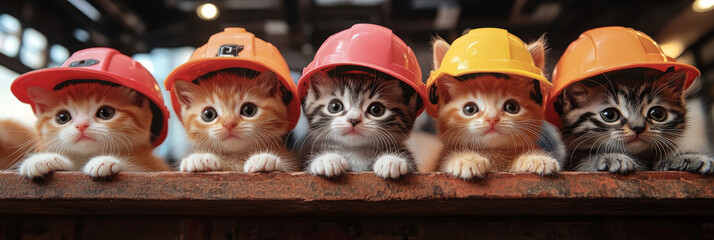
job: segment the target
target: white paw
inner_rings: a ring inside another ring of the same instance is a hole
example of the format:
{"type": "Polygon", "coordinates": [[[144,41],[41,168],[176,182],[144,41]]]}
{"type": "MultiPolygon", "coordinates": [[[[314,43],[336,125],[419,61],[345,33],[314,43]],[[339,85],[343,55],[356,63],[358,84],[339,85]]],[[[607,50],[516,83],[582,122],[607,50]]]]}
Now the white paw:
{"type": "Polygon", "coordinates": [[[221,170],[221,162],[219,158],[213,154],[209,153],[195,153],[184,158],[181,162],[180,167],[180,171],[185,172],[192,172],[213,171],[217,171],[221,170]]]}
{"type": "Polygon", "coordinates": [[[442,167],[442,171],[450,174],[456,177],[467,180],[475,178],[484,178],[491,168],[490,161],[484,157],[478,154],[474,153],[462,153],[453,155],[446,161],[442,167]]]}
{"type": "Polygon", "coordinates": [[[346,172],[350,168],[349,164],[345,158],[338,154],[329,153],[320,156],[314,159],[310,164],[308,168],[308,172],[312,174],[317,175],[328,177],[333,177],[341,175],[346,172]]]}
{"type": "Polygon", "coordinates": [[[91,159],[87,163],[83,168],[83,172],[91,177],[96,178],[113,176],[115,174],[123,170],[124,168],[124,163],[116,157],[108,156],[99,156],[91,159]]]}
{"type": "Polygon", "coordinates": [[[374,171],[376,175],[386,179],[394,179],[406,174],[407,174],[408,170],[408,164],[406,159],[393,155],[384,155],[377,159],[374,165],[374,171]]]}
{"type": "Polygon", "coordinates": [[[529,172],[536,173],[540,175],[550,175],[558,173],[561,169],[560,170],[560,166],[555,158],[549,156],[537,155],[525,155],[518,158],[513,164],[510,170],[512,172],[529,172]]]}
{"type": "Polygon", "coordinates": [[[277,156],[269,153],[260,153],[252,156],[247,160],[243,167],[243,171],[247,173],[260,172],[267,172],[274,171],[278,170],[281,163],[281,159],[277,156]]]}
{"type": "Polygon", "coordinates": [[[58,154],[54,153],[38,153],[32,155],[24,160],[20,166],[18,171],[19,175],[24,176],[30,178],[36,178],[41,177],[46,174],[56,171],[66,170],[70,170],[73,166],[72,162],[68,159],[58,154]]]}

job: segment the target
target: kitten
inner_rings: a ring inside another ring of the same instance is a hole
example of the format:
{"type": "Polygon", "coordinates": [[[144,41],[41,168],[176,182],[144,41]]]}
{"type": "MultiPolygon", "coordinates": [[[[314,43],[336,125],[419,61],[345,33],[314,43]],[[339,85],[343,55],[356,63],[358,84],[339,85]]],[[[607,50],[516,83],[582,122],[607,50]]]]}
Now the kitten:
{"type": "Polygon", "coordinates": [[[615,173],[625,173],[648,170],[668,170],[687,171],[708,174],[714,173],[713,158],[704,154],[680,150],[676,143],[687,136],[682,135],[688,126],[687,111],[682,90],[686,76],[686,72],[670,68],[665,72],[644,68],[633,68],[602,74],[573,84],[566,88],[554,104],[555,109],[562,119],[564,139],[570,154],[570,168],[577,171],[607,171],[615,173]]]}
{"type": "MultiPolygon", "coordinates": [[[[561,168],[559,162],[536,145],[544,118],[541,104],[543,100],[539,81],[514,75],[495,73],[474,73],[456,77],[446,76],[438,80],[438,89],[440,98],[437,122],[438,133],[444,146],[441,155],[441,160],[436,167],[461,179],[484,178],[489,171],[532,172],[542,175],[557,174],[561,168]]],[[[537,66],[542,69],[545,64],[545,44],[542,38],[528,46],[537,66]]],[[[434,43],[434,67],[438,68],[449,46],[445,41],[438,39],[434,43]]]]}
{"type": "Polygon", "coordinates": [[[412,87],[386,74],[367,68],[352,66],[340,66],[344,71],[332,70],[329,76],[323,72],[317,72],[310,79],[310,86],[303,102],[303,110],[308,120],[309,127],[307,140],[310,146],[302,148],[309,156],[307,171],[313,174],[328,177],[340,176],[347,171],[374,171],[379,177],[395,179],[417,169],[413,157],[405,144],[413,126],[417,112],[423,105],[422,99],[412,87]]]}
{"type": "Polygon", "coordinates": [[[34,129],[26,126],[17,121],[9,119],[0,120],[0,169],[5,169],[20,160],[26,157],[26,155],[32,146],[32,142],[37,141],[37,134],[34,129]]]}
{"type": "Polygon", "coordinates": [[[202,75],[193,82],[178,80],[175,85],[181,107],[181,118],[188,137],[195,145],[190,154],[181,161],[179,169],[185,172],[214,171],[241,171],[245,172],[272,171],[290,172],[299,170],[301,164],[285,146],[285,136],[290,125],[287,108],[280,93],[280,84],[275,73],[268,71],[261,73],[242,68],[230,68],[202,75]]]}
{"type": "Polygon", "coordinates": [[[38,87],[29,88],[28,93],[35,103],[36,114],[38,118],[36,126],[40,135],[35,147],[35,153],[23,160],[19,167],[19,174],[31,178],[41,177],[53,171],[72,170],[80,170],[92,177],[108,177],[122,171],[167,171],[172,169],[163,159],[154,156],[150,130],[153,116],[149,100],[142,95],[130,89],[115,84],[89,80],[78,83],[63,84],[54,91],[38,87]]]}

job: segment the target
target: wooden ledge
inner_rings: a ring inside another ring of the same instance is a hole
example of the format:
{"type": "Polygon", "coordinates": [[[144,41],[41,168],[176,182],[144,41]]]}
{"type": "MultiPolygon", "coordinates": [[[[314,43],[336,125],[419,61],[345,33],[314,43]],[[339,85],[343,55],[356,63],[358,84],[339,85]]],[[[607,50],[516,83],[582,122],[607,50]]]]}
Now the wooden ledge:
{"type": "Polygon", "coordinates": [[[41,181],[30,181],[12,172],[0,172],[0,213],[11,214],[93,214],[97,215],[118,214],[122,215],[149,214],[172,215],[385,215],[581,215],[714,215],[714,177],[680,172],[644,172],[627,175],[567,172],[555,177],[542,177],[530,174],[494,173],[484,180],[463,181],[442,173],[417,173],[395,181],[384,180],[371,173],[351,173],[336,179],[329,180],[303,173],[268,173],[248,174],[229,172],[191,173],[168,172],[154,173],[122,173],[110,180],[93,180],[80,172],[58,172],[41,181]]]}

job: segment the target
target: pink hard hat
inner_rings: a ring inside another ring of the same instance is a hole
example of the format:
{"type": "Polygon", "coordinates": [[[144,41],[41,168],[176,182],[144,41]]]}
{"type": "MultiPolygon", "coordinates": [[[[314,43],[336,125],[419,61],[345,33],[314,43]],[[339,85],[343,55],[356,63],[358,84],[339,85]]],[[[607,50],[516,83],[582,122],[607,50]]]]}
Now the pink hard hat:
{"type": "Polygon", "coordinates": [[[52,90],[57,86],[67,81],[74,80],[99,80],[114,83],[135,90],[149,99],[154,104],[154,119],[151,125],[152,139],[154,147],[160,145],[166,137],[168,130],[168,119],[170,115],[164,103],[159,86],[149,71],[138,62],[114,49],[97,47],[85,49],[75,52],[61,67],[42,69],[26,73],[18,77],[11,85],[11,91],[19,101],[32,105],[34,110],[34,103],[26,91],[30,87],[39,87],[52,90]]]}
{"type": "MultiPolygon", "coordinates": [[[[415,89],[419,94],[423,101],[426,101],[425,86],[421,79],[421,70],[414,52],[397,36],[389,29],[378,25],[368,24],[355,24],[350,28],[330,36],[319,48],[312,62],[303,69],[303,73],[298,83],[298,93],[301,99],[307,94],[310,78],[316,71],[327,71],[337,66],[352,65],[370,68],[385,73],[402,81],[415,89]]],[[[417,112],[418,116],[424,109],[424,105],[417,112]]]]}

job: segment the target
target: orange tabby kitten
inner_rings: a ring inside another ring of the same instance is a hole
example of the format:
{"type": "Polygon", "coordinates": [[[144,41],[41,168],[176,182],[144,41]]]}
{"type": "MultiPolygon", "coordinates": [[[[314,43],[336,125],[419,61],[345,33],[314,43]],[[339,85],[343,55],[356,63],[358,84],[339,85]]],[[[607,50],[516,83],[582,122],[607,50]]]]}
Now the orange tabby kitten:
{"type": "Polygon", "coordinates": [[[259,74],[251,70],[239,68],[232,68],[206,74],[191,82],[180,80],[176,81],[175,86],[182,109],[181,118],[188,137],[195,145],[190,154],[181,161],[180,170],[186,172],[211,171],[241,171],[246,172],[269,171],[299,171],[300,163],[284,145],[284,137],[290,124],[288,117],[288,110],[282,99],[279,89],[280,84],[274,72],[268,71],[259,74]]]}
{"type": "Polygon", "coordinates": [[[35,103],[36,114],[38,118],[36,126],[40,136],[35,148],[36,153],[23,160],[19,168],[19,174],[30,178],[39,177],[54,171],[71,170],[80,170],[92,177],[109,177],[121,171],[166,171],[171,170],[170,166],[162,159],[152,155],[153,149],[150,128],[153,116],[148,98],[132,90],[115,84],[97,81],[88,83],[82,82],[67,85],[54,91],[38,87],[29,88],[28,93],[35,103]]]}
{"type": "Polygon", "coordinates": [[[30,128],[13,120],[5,119],[0,121],[0,169],[4,169],[9,167],[14,163],[25,157],[25,155],[32,145],[31,142],[36,140],[36,132],[30,128]]]}
{"type": "MultiPolygon", "coordinates": [[[[559,163],[536,144],[544,117],[541,104],[542,96],[539,90],[534,84],[539,84],[536,80],[510,75],[495,73],[476,73],[453,77],[447,76],[438,80],[440,101],[437,122],[438,131],[444,147],[438,169],[463,179],[485,176],[489,171],[532,172],[545,175],[557,173],[560,169],[559,163]]],[[[544,65],[544,42],[538,41],[528,46],[538,67],[542,69],[544,65]]],[[[436,40],[434,48],[435,67],[438,67],[449,45],[442,40],[436,40]]]]}

